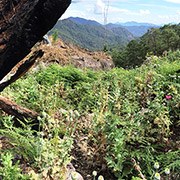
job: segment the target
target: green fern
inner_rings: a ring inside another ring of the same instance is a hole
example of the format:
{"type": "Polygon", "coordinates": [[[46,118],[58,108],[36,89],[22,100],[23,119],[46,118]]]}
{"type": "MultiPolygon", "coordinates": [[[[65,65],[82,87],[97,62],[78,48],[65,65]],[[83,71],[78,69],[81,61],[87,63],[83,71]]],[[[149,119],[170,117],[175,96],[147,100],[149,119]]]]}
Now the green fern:
{"type": "Polygon", "coordinates": [[[30,178],[30,176],[28,175],[21,174],[22,169],[19,169],[18,164],[19,166],[19,162],[18,160],[14,166],[12,161],[13,157],[12,154],[8,153],[4,153],[2,154],[1,155],[1,159],[3,167],[0,168],[0,174],[3,178],[3,180],[16,180],[14,179],[22,180],[26,180],[30,178]]]}
{"type": "MultiPolygon", "coordinates": [[[[31,130],[24,130],[20,128],[16,128],[14,127],[10,129],[1,129],[0,132],[3,135],[7,138],[11,140],[8,141],[9,144],[13,145],[13,149],[11,150],[15,153],[18,153],[22,155],[23,157],[29,161],[33,162],[34,161],[36,156],[37,156],[37,147],[36,138],[31,135],[35,132],[31,130]]],[[[4,151],[9,151],[9,149],[5,149],[4,151]]]]}

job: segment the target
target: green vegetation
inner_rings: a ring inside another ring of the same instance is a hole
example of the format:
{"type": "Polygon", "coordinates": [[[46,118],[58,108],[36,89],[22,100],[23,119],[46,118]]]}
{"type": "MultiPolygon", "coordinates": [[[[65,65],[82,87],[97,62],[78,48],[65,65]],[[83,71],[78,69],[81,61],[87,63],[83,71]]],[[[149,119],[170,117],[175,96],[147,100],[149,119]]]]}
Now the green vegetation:
{"type": "Polygon", "coordinates": [[[4,154],[5,153],[1,154],[1,158],[3,167],[0,168],[0,175],[4,176],[3,177],[3,180],[12,180],[16,179],[21,180],[26,180],[30,178],[30,176],[29,175],[25,175],[21,174],[21,170],[22,171],[18,166],[19,162],[16,162],[16,163],[14,166],[12,161],[13,157],[12,154],[8,153],[4,154]]]}
{"type": "Polygon", "coordinates": [[[180,48],[180,26],[178,25],[164,25],[164,26],[158,29],[159,28],[153,28],[149,29],[147,33],[143,35],[140,39],[133,40],[129,43],[125,49],[126,50],[113,50],[112,55],[113,53],[113,59],[116,66],[126,68],[133,67],[141,65],[144,61],[147,54],[149,54],[159,56],[163,55],[163,53],[165,53],[170,50],[174,51],[180,48]]]}
{"type": "MultiPolygon", "coordinates": [[[[58,37],[64,41],[70,43],[77,45],[79,45],[84,48],[87,48],[91,50],[102,50],[104,46],[104,41],[105,31],[103,26],[101,25],[78,24],[77,24],[69,19],[66,19],[61,21],[59,20],[52,30],[49,32],[50,36],[57,28],[58,32],[58,37]]],[[[106,29],[106,41],[108,44],[109,48],[117,47],[118,44],[118,48],[123,49],[128,42],[134,38],[134,36],[127,30],[124,28],[120,27],[115,30],[106,29]]]]}
{"type": "Polygon", "coordinates": [[[58,30],[56,28],[54,32],[52,35],[52,43],[54,44],[56,41],[58,37],[58,30]]]}
{"type": "Polygon", "coordinates": [[[7,154],[2,154],[1,157],[3,168],[0,169],[0,173],[3,177],[3,180],[20,179],[18,180],[25,179],[32,179],[38,180],[51,178],[55,178],[64,179],[64,174],[66,171],[65,166],[70,162],[71,158],[69,154],[72,144],[72,139],[68,136],[60,137],[60,132],[58,128],[59,124],[58,121],[51,118],[44,112],[42,112],[42,117],[37,117],[40,122],[40,126],[39,126],[42,131],[38,131],[32,130],[32,125],[26,125],[20,121],[22,128],[16,128],[12,120],[12,117],[3,117],[2,122],[3,128],[0,129],[0,134],[7,138],[8,138],[8,143],[14,147],[2,149],[7,154]],[[31,167],[28,173],[28,176],[21,173],[22,170],[18,167],[19,159],[14,166],[12,162],[13,156],[11,155],[21,155],[24,161],[23,165],[24,164],[28,163],[31,167]]]}
{"type": "MultiPolygon", "coordinates": [[[[149,56],[150,62],[139,67],[130,70],[126,70],[122,68],[117,68],[107,72],[93,72],[89,70],[84,72],[71,66],[63,67],[56,65],[52,65],[44,69],[42,67],[17,81],[3,91],[2,95],[7,96],[17,103],[40,113],[43,116],[38,118],[40,122],[40,130],[36,132],[26,125],[21,122],[22,128],[15,128],[10,117],[5,117],[1,112],[1,134],[10,139],[9,143],[15,148],[8,149],[8,152],[21,154],[25,161],[28,161],[32,169],[30,174],[35,179],[50,178],[58,177],[62,179],[65,172],[65,168],[67,164],[71,159],[69,152],[71,149],[74,137],[81,133],[88,138],[89,143],[95,146],[102,162],[107,164],[110,170],[114,173],[118,180],[137,179],[140,172],[149,180],[156,179],[160,176],[175,179],[180,178],[179,174],[180,170],[180,148],[178,143],[180,140],[178,135],[180,126],[180,75],[176,72],[180,66],[180,51],[166,53],[163,57],[149,56]],[[82,116],[87,119],[88,124],[82,122],[82,116]],[[93,118],[88,118],[93,112],[93,118]],[[170,174],[167,174],[168,168],[170,169],[170,174]],[[138,171],[135,165],[140,167],[138,171]]],[[[3,161],[7,161],[2,155],[0,156],[3,161]]],[[[2,174],[7,180],[6,174],[2,174]]],[[[169,42],[169,46],[173,45],[169,42]]]]}

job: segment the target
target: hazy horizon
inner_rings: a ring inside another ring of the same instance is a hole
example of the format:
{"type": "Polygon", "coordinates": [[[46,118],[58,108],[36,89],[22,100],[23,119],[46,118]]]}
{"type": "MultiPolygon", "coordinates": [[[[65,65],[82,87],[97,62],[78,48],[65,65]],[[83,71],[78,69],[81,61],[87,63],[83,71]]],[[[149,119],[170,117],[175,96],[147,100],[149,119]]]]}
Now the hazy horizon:
{"type": "MultiPolygon", "coordinates": [[[[107,24],[113,23],[111,24],[118,24],[133,23],[146,24],[150,24],[160,26],[167,24],[179,24],[180,22],[176,22],[178,23],[174,22],[159,24],[151,23],[147,22],[143,22],[131,21],[127,21],[125,22],[114,22],[116,23],[108,22],[107,24]]],[[[88,19],[81,17],[76,16],[76,17],[71,16],[66,18],[62,18],[59,20],[64,20],[70,18],[80,18],[92,21],[95,21],[101,24],[102,25],[104,25],[104,23],[99,22],[93,19],[88,19]]]]}
{"type": "Polygon", "coordinates": [[[69,17],[78,17],[90,20],[94,20],[102,24],[111,23],[118,23],[116,22],[122,23],[134,21],[140,23],[150,23],[158,25],[173,23],[180,24],[180,0],[125,0],[73,0],[70,6],[64,14],[61,19],[65,19],[69,17]],[[104,23],[104,13],[106,14],[107,19],[104,23]]]}

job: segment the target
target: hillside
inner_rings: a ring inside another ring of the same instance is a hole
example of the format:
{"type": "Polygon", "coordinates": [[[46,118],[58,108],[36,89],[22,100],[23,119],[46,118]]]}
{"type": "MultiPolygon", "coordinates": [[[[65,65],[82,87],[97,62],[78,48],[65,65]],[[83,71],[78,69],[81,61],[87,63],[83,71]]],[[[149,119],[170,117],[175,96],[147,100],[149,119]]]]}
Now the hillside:
{"type": "Polygon", "coordinates": [[[180,47],[180,26],[175,24],[173,25],[169,25],[169,24],[163,26],[159,28],[152,28],[140,38],[131,41],[124,50],[117,52],[119,51],[113,51],[113,60],[116,66],[127,68],[128,67],[133,67],[141,65],[147,55],[152,54],[157,56],[161,56],[165,54],[170,50],[173,51],[177,51],[180,47]]]}
{"type": "MultiPolygon", "coordinates": [[[[105,40],[105,31],[103,26],[98,24],[99,25],[93,25],[97,23],[93,23],[87,24],[87,20],[86,22],[81,20],[81,23],[78,23],[78,24],[74,22],[69,19],[64,19],[66,20],[59,20],[52,30],[48,33],[51,34],[57,29],[59,33],[58,34],[58,35],[62,40],[66,42],[75,44],[88,49],[95,50],[102,50],[104,46],[105,40]]],[[[119,27],[117,31],[112,30],[110,29],[106,29],[106,43],[108,44],[109,48],[115,44],[121,44],[121,47],[124,47],[130,40],[134,39],[134,36],[130,32],[125,29],[121,27],[119,27]]]]}
{"type": "Polygon", "coordinates": [[[1,111],[0,132],[1,136],[0,149],[4,150],[1,154],[1,166],[0,171],[4,179],[38,179],[44,180],[51,179],[58,179],[63,180],[74,174],[75,169],[83,176],[84,180],[98,179],[99,175],[103,175],[105,180],[115,180],[119,179],[134,180],[146,179],[151,180],[156,176],[163,180],[176,180],[180,179],[180,87],[180,80],[178,71],[180,66],[180,51],[175,51],[161,57],[153,56],[148,57],[143,65],[130,70],[126,70],[122,68],[115,68],[107,72],[101,71],[92,71],[87,69],[83,71],[70,66],[61,67],[56,63],[49,66],[36,68],[12,84],[0,94],[7,98],[42,115],[37,117],[40,123],[40,130],[33,130],[31,125],[22,124],[22,127],[15,127],[13,117],[6,114],[1,111]],[[92,172],[96,171],[98,177],[93,177],[92,172]],[[26,174],[33,176],[30,178],[26,174]]]}
{"type": "Polygon", "coordinates": [[[58,39],[54,45],[50,46],[43,44],[39,46],[38,45],[38,49],[43,49],[44,53],[44,56],[42,57],[40,62],[42,62],[46,64],[50,64],[55,62],[63,66],[68,65],[72,65],[77,68],[85,70],[87,68],[93,70],[104,70],[106,71],[112,69],[114,66],[111,56],[109,56],[105,53],[101,51],[93,51],[82,48],[79,46],[75,46],[75,45],[63,42],[61,39],[58,39]]]}
{"type": "MultiPolygon", "coordinates": [[[[115,67],[113,62],[112,57],[101,51],[93,51],[85,49],[79,46],[75,46],[75,45],[63,42],[61,39],[57,39],[57,41],[52,45],[48,45],[43,43],[39,43],[39,41],[32,49],[33,51],[38,50],[43,50],[44,54],[35,64],[33,67],[35,69],[39,67],[40,66],[45,67],[55,63],[61,66],[66,66],[71,65],[79,69],[84,70],[89,69],[95,71],[99,71],[103,70],[106,71],[110,70],[115,67]]],[[[20,66],[22,64],[27,60],[27,56],[13,68],[9,74],[2,79],[1,83],[5,81],[11,76],[15,73],[20,66]]],[[[48,38],[52,41],[51,37],[48,38]]]]}
{"type": "MultiPolygon", "coordinates": [[[[159,28],[160,26],[150,23],[141,23],[133,21],[129,22],[121,23],[110,23],[105,26],[110,30],[113,29],[115,30],[113,31],[117,31],[115,29],[118,28],[125,29],[129,31],[126,31],[131,33],[136,37],[140,37],[144,35],[147,31],[153,27],[155,28],[159,28]]],[[[88,20],[83,18],[75,17],[69,17],[71,18],[67,18],[69,19],[77,24],[100,26],[102,26],[101,24],[97,22],[92,20],[88,20]]]]}

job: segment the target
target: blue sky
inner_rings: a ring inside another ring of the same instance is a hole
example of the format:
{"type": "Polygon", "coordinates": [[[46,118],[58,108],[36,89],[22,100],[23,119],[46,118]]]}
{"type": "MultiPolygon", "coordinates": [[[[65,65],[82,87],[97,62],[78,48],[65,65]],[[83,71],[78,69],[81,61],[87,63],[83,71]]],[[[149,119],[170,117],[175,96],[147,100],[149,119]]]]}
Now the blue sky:
{"type": "Polygon", "coordinates": [[[107,13],[107,23],[125,22],[130,21],[145,22],[157,24],[165,24],[173,22],[180,23],[180,0],[108,0],[72,0],[72,2],[70,6],[62,17],[61,19],[67,18],[71,16],[74,17],[80,17],[88,19],[95,20],[103,24],[104,24],[104,11],[106,15],[107,13]]]}

